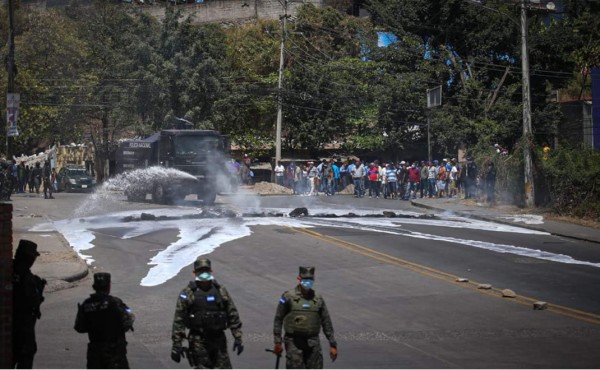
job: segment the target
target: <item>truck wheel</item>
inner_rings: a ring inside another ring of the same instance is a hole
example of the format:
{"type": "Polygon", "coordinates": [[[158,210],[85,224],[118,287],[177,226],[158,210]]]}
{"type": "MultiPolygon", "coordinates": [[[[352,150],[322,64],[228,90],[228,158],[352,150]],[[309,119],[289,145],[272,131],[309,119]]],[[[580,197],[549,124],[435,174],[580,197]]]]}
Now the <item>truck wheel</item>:
{"type": "Polygon", "coordinates": [[[215,204],[216,194],[216,192],[209,192],[202,194],[198,194],[198,198],[203,200],[204,205],[209,205],[211,206],[215,204]]]}
{"type": "Polygon", "coordinates": [[[169,199],[167,193],[167,191],[163,185],[159,184],[157,184],[154,189],[154,190],[152,194],[152,198],[155,203],[162,204],[167,204],[169,199]]]}

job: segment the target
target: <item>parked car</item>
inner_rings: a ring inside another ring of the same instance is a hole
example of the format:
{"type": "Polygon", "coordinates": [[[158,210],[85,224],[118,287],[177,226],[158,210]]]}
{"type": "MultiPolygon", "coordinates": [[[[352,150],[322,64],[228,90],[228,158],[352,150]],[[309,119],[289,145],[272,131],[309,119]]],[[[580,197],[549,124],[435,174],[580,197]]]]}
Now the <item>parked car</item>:
{"type": "Polygon", "coordinates": [[[83,167],[77,166],[62,167],[57,176],[58,191],[65,191],[69,192],[74,191],[93,191],[96,186],[96,181],[92,175],[83,167]]]}

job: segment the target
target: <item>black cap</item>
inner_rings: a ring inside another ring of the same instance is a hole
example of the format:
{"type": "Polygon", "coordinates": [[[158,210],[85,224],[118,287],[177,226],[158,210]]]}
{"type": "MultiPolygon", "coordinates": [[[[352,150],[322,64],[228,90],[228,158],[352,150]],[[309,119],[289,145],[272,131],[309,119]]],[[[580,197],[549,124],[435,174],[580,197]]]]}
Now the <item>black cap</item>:
{"type": "Polygon", "coordinates": [[[111,277],[110,273],[103,272],[99,272],[94,274],[94,279],[93,288],[97,290],[100,289],[105,289],[109,287],[111,281],[111,277]]]}
{"type": "Polygon", "coordinates": [[[315,271],[315,267],[306,267],[300,266],[299,269],[299,274],[300,278],[305,279],[314,279],[315,271]]]}
{"type": "Polygon", "coordinates": [[[16,251],[15,258],[16,258],[20,256],[24,256],[35,257],[40,256],[40,254],[37,250],[37,244],[29,240],[25,240],[23,239],[19,241],[19,244],[16,251]]]}

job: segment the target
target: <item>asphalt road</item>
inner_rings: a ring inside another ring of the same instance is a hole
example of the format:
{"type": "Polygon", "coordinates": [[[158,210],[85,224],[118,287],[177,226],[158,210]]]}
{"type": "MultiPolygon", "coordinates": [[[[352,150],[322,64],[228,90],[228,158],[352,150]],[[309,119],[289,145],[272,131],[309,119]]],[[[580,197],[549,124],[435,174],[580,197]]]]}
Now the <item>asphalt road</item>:
{"type": "MultiPolygon", "coordinates": [[[[560,256],[569,256],[575,261],[600,263],[600,246],[547,235],[518,232],[500,226],[449,218],[418,218],[420,214],[432,212],[413,208],[407,202],[364,199],[340,196],[311,198],[297,197],[230,197],[221,200],[237,210],[246,208],[290,210],[297,206],[306,206],[310,210],[346,210],[359,213],[386,208],[408,213],[406,218],[326,218],[310,220],[310,224],[296,225],[288,219],[266,217],[255,222],[235,224],[220,218],[228,227],[212,226],[206,237],[209,242],[215,233],[229,234],[249,228],[251,235],[229,239],[209,253],[215,276],[230,292],[239,310],[243,323],[245,350],[241,356],[231,356],[235,368],[271,368],[276,359],[264,350],[272,347],[272,322],[279,295],[294,286],[299,265],[316,265],[315,289],[323,295],[331,312],[339,348],[337,362],[324,361],[327,368],[597,368],[600,361],[598,346],[600,342],[600,274],[597,266],[572,263],[560,256]],[[540,311],[532,309],[532,303],[539,300],[549,302],[552,309],[540,311]],[[519,298],[502,298],[498,291],[505,288],[515,291],[519,298]],[[490,284],[496,289],[488,290],[477,289],[478,282],[490,284]],[[468,283],[456,283],[457,276],[469,279],[468,283]]],[[[144,286],[139,282],[150,275],[148,262],[193,229],[157,221],[150,229],[131,236],[132,225],[126,223],[98,225],[94,228],[93,248],[83,251],[94,258],[94,271],[109,271],[113,276],[112,294],[123,299],[136,313],[135,333],[128,333],[130,366],[134,368],[188,368],[187,363],[176,364],[169,359],[171,323],[178,293],[192,277],[190,262],[180,271],[156,285],[144,286]]],[[[86,278],[72,288],[48,294],[42,308],[43,316],[37,326],[38,352],[34,365],[39,368],[84,368],[87,337],[73,331],[76,307],[91,291],[91,278],[86,278]]],[[[174,209],[139,203],[97,201],[92,207],[84,194],[58,194],[53,220],[83,216],[72,211],[82,204],[88,215],[140,209],[174,209]]],[[[197,202],[190,200],[174,212],[198,206],[197,202]]],[[[204,220],[195,220],[198,228],[202,228],[204,220]]],[[[188,246],[179,246],[178,253],[183,253],[188,246]]]]}

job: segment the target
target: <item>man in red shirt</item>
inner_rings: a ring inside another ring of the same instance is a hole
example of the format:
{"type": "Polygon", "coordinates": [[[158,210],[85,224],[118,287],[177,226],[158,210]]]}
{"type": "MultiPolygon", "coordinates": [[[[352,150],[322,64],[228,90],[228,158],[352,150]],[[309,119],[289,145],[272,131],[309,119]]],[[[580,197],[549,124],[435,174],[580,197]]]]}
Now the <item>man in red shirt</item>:
{"type": "Polygon", "coordinates": [[[416,199],[417,189],[421,179],[421,170],[417,167],[416,162],[412,162],[414,163],[408,169],[408,182],[406,188],[406,193],[404,199],[406,200],[410,200],[411,190],[413,191],[413,199],[416,199]]]}
{"type": "Polygon", "coordinates": [[[379,185],[378,187],[379,181],[379,172],[378,167],[375,163],[371,163],[371,164],[368,170],[369,186],[370,184],[369,191],[369,198],[371,198],[373,194],[377,198],[379,198],[379,185]]]}

